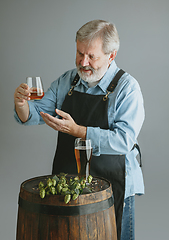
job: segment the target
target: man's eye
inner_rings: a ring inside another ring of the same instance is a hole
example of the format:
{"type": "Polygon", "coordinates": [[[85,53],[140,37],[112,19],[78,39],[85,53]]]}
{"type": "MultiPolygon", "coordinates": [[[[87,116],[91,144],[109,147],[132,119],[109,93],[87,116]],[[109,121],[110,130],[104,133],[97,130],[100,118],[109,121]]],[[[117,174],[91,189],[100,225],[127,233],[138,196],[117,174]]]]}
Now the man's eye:
{"type": "Polygon", "coordinates": [[[98,58],[93,55],[89,55],[89,58],[94,61],[96,61],[98,58]]]}
{"type": "Polygon", "coordinates": [[[78,51],[78,53],[80,56],[84,56],[82,55],[84,54],[78,51]]]}
{"type": "Polygon", "coordinates": [[[92,55],[88,56],[90,57],[90,59],[94,60],[96,58],[92,55]]]}

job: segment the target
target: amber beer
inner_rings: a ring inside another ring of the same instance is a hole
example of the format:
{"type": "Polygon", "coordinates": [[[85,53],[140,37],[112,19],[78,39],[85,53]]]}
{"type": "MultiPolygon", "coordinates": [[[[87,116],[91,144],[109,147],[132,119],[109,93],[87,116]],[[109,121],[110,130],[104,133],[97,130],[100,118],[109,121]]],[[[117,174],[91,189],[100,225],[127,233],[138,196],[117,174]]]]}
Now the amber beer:
{"type": "Polygon", "coordinates": [[[92,155],[92,147],[88,146],[78,146],[76,147],[75,148],[75,154],[77,165],[78,172],[78,176],[82,177],[83,176],[87,179],[89,175],[90,171],[90,163],[92,155]]]}
{"type": "Polygon", "coordinates": [[[31,92],[30,99],[31,100],[39,100],[43,98],[44,94],[44,92],[40,92],[40,93],[35,89],[31,92]]]}

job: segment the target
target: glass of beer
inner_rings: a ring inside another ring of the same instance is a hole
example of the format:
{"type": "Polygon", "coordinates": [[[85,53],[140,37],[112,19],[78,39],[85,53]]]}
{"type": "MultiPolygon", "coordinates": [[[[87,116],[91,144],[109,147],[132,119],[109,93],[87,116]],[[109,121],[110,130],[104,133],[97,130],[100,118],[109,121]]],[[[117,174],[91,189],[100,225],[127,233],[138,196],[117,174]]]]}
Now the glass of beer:
{"type": "Polygon", "coordinates": [[[26,80],[26,82],[29,87],[31,91],[30,100],[39,100],[43,98],[44,94],[44,92],[42,82],[41,77],[27,77],[26,80]]]}
{"type": "Polygon", "coordinates": [[[87,183],[87,179],[90,173],[90,163],[92,155],[92,150],[91,141],[90,139],[86,140],[80,138],[76,138],[78,139],[75,139],[75,155],[77,166],[78,172],[78,176],[80,177],[84,177],[86,180],[87,183]]]}

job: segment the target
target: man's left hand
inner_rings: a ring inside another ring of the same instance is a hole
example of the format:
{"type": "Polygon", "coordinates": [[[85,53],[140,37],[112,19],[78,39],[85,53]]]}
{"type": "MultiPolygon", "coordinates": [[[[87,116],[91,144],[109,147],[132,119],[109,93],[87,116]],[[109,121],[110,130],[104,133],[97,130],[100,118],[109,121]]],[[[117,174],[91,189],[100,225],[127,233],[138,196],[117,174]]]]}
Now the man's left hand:
{"type": "Polygon", "coordinates": [[[73,136],[78,137],[85,139],[86,138],[86,134],[87,128],[83,126],[81,126],[75,123],[75,122],[71,116],[69,114],[57,109],[55,110],[58,115],[62,117],[62,119],[59,119],[50,115],[46,113],[42,112],[40,114],[47,125],[51,127],[55,130],[65,133],[66,133],[73,136]]]}

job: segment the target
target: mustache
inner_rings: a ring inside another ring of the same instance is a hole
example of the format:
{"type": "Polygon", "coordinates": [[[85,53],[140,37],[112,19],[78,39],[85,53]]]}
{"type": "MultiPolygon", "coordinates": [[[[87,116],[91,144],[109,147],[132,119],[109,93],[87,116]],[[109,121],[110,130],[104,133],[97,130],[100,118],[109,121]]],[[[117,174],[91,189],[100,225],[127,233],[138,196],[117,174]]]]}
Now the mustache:
{"type": "Polygon", "coordinates": [[[78,66],[79,71],[80,69],[87,70],[91,70],[93,74],[95,70],[95,69],[89,66],[82,66],[80,63],[78,66]]]}

